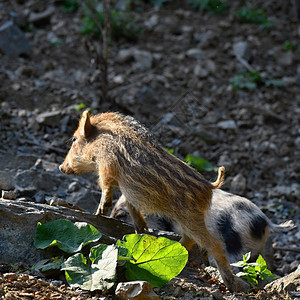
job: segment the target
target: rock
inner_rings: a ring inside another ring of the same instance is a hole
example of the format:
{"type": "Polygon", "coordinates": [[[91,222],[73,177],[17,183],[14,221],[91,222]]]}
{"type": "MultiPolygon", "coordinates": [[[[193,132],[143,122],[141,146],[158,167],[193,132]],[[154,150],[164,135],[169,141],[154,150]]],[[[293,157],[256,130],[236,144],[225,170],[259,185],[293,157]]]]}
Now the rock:
{"type": "Polygon", "coordinates": [[[5,171],[0,170],[0,190],[10,190],[14,189],[14,180],[12,172],[3,170],[5,171]]]}
{"type": "Polygon", "coordinates": [[[187,49],[186,56],[188,57],[195,58],[199,60],[201,60],[206,57],[205,51],[202,50],[198,48],[192,48],[188,50],[187,49]]]}
{"type": "Polygon", "coordinates": [[[209,74],[208,70],[204,68],[202,64],[197,64],[194,68],[193,72],[195,76],[199,77],[200,78],[206,78],[209,74]]]}
{"type": "Polygon", "coordinates": [[[50,6],[47,7],[47,9],[41,12],[34,12],[30,13],[28,21],[37,25],[37,23],[48,22],[50,21],[50,17],[54,14],[55,10],[55,7],[50,5],[50,6]]]}
{"type": "Polygon", "coordinates": [[[225,153],[221,155],[218,162],[218,166],[225,166],[226,169],[229,169],[231,166],[232,165],[232,161],[227,153],[225,153]]]}
{"type": "Polygon", "coordinates": [[[295,271],[299,265],[299,261],[298,260],[294,260],[290,265],[290,267],[291,271],[295,271]]]}
{"type": "Polygon", "coordinates": [[[284,196],[286,199],[291,200],[299,199],[300,197],[300,184],[294,183],[289,186],[277,186],[272,189],[268,192],[268,197],[272,198],[284,196]]]}
{"type": "Polygon", "coordinates": [[[243,195],[245,191],[246,187],[246,179],[242,174],[238,174],[232,179],[231,186],[231,192],[235,194],[243,195]]]}
{"type": "Polygon", "coordinates": [[[156,25],[158,25],[159,21],[159,19],[158,15],[154,14],[152,14],[150,18],[144,22],[145,27],[149,30],[153,30],[156,25]]]}
{"type": "Polygon", "coordinates": [[[205,270],[212,278],[214,278],[219,281],[223,283],[223,280],[217,268],[210,266],[208,267],[206,267],[205,270]]]}
{"type": "Polygon", "coordinates": [[[277,292],[282,295],[290,294],[291,295],[296,292],[300,293],[300,264],[297,269],[293,273],[289,274],[284,277],[278,279],[266,285],[264,289],[268,291],[269,292],[277,292]]]}
{"type": "Polygon", "coordinates": [[[235,55],[235,56],[243,58],[247,60],[249,60],[251,56],[251,53],[248,44],[248,42],[244,41],[240,41],[233,44],[233,51],[235,55]]]}
{"type": "Polygon", "coordinates": [[[279,52],[275,57],[279,65],[280,64],[282,66],[291,66],[293,62],[293,53],[292,51],[289,51],[285,52],[279,52]]]}
{"type": "Polygon", "coordinates": [[[33,193],[37,191],[37,190],[41,190],[45,192],[52,192],[57,189],[61,182],[61,176],[57,176],[57,174],[55,174],[34,169],[28,170],[19,170],[14,178],[15,182],[15,188],[22,193],[33,193]]]}
{"type": "Polygon", "coordinates": [[[134,66],[134,68],[141,71],[145,71],[151,69],[152,67],[152,62],[153,60],[152,55],[150,52],[142,50],[135,49],[133,53],[134,61],[135,61],[134,66]]]}
{"type": "Polygon", "coordinates": [[[116,62],[120,64],[124,64],[129,62],[133,60],[133,49],[131,48],[129,49],[121,49],[118,53],[116,57],[116,62]]]}
{"type": "Polygon", "coordinates": [[[78,182],[75,181],[71,183],[68,187],[68,193],[71,193],[79,190],[80,188],[80,186],[78,182]]]}
{"type": "Polygon", "coordinates": [[[39,203],[44,204],[45,202],[45,193],[42,191],[38,191],[33,197],[36,203],[39,203]]]}
{"type": "Polygon", "coordinates": [[[48,126],[57,126],[62,118],[62,113],[59,109],[58,111],[46,112],[40,114],[36,116],[36,121],[40,124],[48,126]]]}
{"type": "Polygon", "coordinates": [[[11,57],[17,57],[21,54],[30,56],[32,48],[31,45],[25,35],[13,22],[14,21],[7,21],[7,22],[3,24],[0,28],[0,52],[2,52],[6,55],[10,56],[11,57]]]}
{"type": "Polygon", "coordinates": [[[82,188],[78,191],[73,193],[70,193],[63,199],[67,202],[73,205],[78,206],[86,211],[93,213],[97,208],[99,204],[101,196],[101,192],[92,191],[86,188],[82,188]]]}
{"type": "Polygon", "coordinates": [[[221,121],[217,123],[217,126],[222,129],[228,129],[235,130],[237,129],[237,125],[235,121],[233,120],[224,120],[226,121],[221,121]]]}
{"type": "Polygon", "coordinates": [[[8,191],[2,190],[2,198],[4,199],[15,200],[17,198],[18,194],[16,191],[8,191]]]}
{"type": "Polygon", "coordinates": [[[125,300],[129,299],[136,300],[158,300],[159,296],[153,291],[151,284],[145,281],[133,281],[129,282],[120,282],[117,286],[115,293],[117,297],[117,299],[125,300]]]}
{"type": "Polygon", "coordinates": [[[221,300],[224,299],[223,294],[219,292],[213,292],[212,295],[213,299],[217,300],[221,300]]]}
{"type": "Polygon", "coordinates": [[[62,207],[54,207],[43,204],[38,204],[30,202],[21,202],[17,200],[8,200],[0,199],[0,213],[1,217],[0,222],[0,255],[2,263],[13,264],[20,262],[30,265],[36,264],[38,261],[49,257],[49,253],[36,249],[33,244],[36,227],[38,222],[47,222],[62,218],[71,220],[73,222],[79,221],[86,222],[95,226],[103,235],[102,242],[112,242],[114,238],[121,239],[125,234],[134,233],[133,227],[116,220],[102,216],[98,216],[83,212],[62,207]]]}

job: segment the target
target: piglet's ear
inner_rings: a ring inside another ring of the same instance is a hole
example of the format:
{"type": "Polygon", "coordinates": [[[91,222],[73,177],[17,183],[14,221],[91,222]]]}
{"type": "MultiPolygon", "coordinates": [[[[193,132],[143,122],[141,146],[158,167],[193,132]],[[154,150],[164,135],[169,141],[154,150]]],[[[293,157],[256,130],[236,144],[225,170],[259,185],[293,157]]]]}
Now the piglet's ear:
{"type": "Polygon", "coordinates": [[[80,134],[84,137],[87,138],[90,136],[92,130],[92,126],[90,121],[90,117],[88,112],[87,110],[83,112],[80,122],[79,127],[80,134]]]}

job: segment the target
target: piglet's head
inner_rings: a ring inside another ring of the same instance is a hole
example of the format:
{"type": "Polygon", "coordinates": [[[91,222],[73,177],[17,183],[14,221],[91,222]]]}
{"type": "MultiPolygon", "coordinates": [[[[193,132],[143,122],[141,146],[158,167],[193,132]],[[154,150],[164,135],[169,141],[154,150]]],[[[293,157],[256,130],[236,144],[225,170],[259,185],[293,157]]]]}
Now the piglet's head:
{"type": "Polygon", "coordinates": [[[90,154],[91,146],[89,142],[89,137],[91,136],[93,129],[88,111],[84,111],[80,120],[79,125],[77,129],[73,135],[71,147],[63,163],[59,167],[60,171],[66,174],[70,174],[74,173],[79,174],[84,173],[91,172],[95,170],[95,164],[89,154],[90,154]]]}

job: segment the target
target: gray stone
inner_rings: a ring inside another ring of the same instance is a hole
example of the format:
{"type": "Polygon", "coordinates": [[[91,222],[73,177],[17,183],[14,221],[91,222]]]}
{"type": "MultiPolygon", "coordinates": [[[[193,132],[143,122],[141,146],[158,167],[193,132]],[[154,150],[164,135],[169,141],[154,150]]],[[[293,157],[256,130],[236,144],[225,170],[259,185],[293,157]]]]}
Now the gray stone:
{"type": "Polygon", "coordinates": [[[193,72],[195,76],[199,77],[200,78],[206,78],[209,74],[208,70],[201,64],[197,64],[194,68],[193,72]]]}
{"type": "Polygon", "coordinates": [[[242,174],[238,174],[232,179],[231,186],[231,192],[235,194],[243,195],[245,191],[246,187],[246,179],[242,174]]]}
{"type": "Polygon", "coordinates": [[[58,111],[46,112],[37,115],[36,120],[38,123],[43,125],[50,126],[58,126],[56,125],[60,124],[60,120],[61,120],[63,116],[61,110],[58,111]]]}
{"type": "Polygon", "coordinates": [[[28,170],[19,170],[14,178],[15,180],[15,188],[22,193],[33,193],[37,191],[37,190],[41,190],[45,192],[52,192],[57,189],[61,182],[60,177],[55,174],[47,172],[42,172],[39,170],[33,169],[28,170]]]}
{"type": "Polygon", "coordinates": [[[68,187],[68,192],[70,193],[78,191],[80,188],[80,186],[78,182],[75,181],[71,183],[68,187]]]}
{"type": "Polygon", "coordinates": [[[9,56],[12,57],[16,57],[22,54],[29,55],[31,54],[32,47],[25,35],[13,22],[14,21],[9,21],[5,23],[0,27],[0,49],[4,54],[9,56]]]}
{"type": "Polygon", "coordinates": [[[87,213],[73,210],[63,207],[53,207],[43,204],[38,204],[30,202],[21,202],[17,200],[6,200],[0,199],[0,213],[1,217],[0,222],[0,255],[2,263],[14,264],[21,262],[30,265],[36,264],[39,260],[50,257],[47,251],[36,250],[33,243],[36,227],[38,222],[52,221],[56,219],[68,219],[75,223],[76,221],[87,222],[95,226],[103,235],[102,242],[112,242],[114,238],[121,239],[124,234],[134,233],[133,227],[116,220],[105,217],[92,215],[87,213]]]}
{"type": "Polygon", "coordinates": [[[235,56],[240,57],[241,57],[247,60],[251,57],[251,53],[247,42],[245,41],[240,41],[233,44],[233,49],[235,56]]]}
{"type": "Polygon", "coordinates": [[[45,202],[45,193],[42,191],[38,191],[33,197],[36,203],[44,204],[45,202]]]}
{"type": "Polygon", "coordinates": [[[65,198],[65,201],[73,205],[78,206],[86,211],[93,213],[97,208],[99,204],[101,196],[101,192],[91,191],[90,189],[82,188],[78,191],[73,193],[69,193],[65,198]]]}
{"type": "MultiPolygon", "coordinates": [[[[39,250],[34,247],[34,237],[36,228],[38,221],[43,223],[59,219],[67,219],[73,222],[86,222],[96,227],[102,234],[100,242],[110,244],[116,242],[116,239],[120,239],[127,234],[134,233],[134,228],[127,224],[117,220],[103,216],[98,216],[77,210],[75,210],[60,206],[51,206],[44,204],[40,204],[15,200],[5,200],[0,198],[0,251],[1,263],[11,264],[15,264],[20,262],[28,265],[32,265],[43,259],[49,258],[58,255],[55,248],[48,250],[50,251],[39,250]]],[[[171,239],[173,237],[165,232],[160,234],[171,239]]]]}
{"type": "Polygon", "coordinates": [[[17,198],[18,194],[16,191],[8,191],[2,190],[2,198],[4,199],[15,200],[17,198]]]}
{"type": "Polygon", "coordinates": [[[0,190],[10,190],[14,189],[14,180],[12,172],[8,171],[4,171],[0,170],[0,190]]]}
{"type": "Polygon", "coordinates": [[[145,71],[151,69],[152,67],[153,58],[151,53],[147,51],[135,49],[133,53],[134,61],[135,61],[134,66],[134,68],[139,70],[141,71],[145,71]]]}
{"type": "Polygon", "coordinates": [[[198,48],[192,48],[188,50],[187,49],[186,56],[188,57],[195,58],[199,60],[201,60],[206,57],[205,51],[202,50],[198,48]]]}
{"type": "Polygon", "coordinates": [[[145,27],[150,30],[154,30],[153,29],[157,24],[158,26],[159,20],[159,19],[158,15],[154,14],[149,18],[149,19],[144,22],[145,27]]]}
{"type": "Polygon", "coordinates": [[[47,9],[41,12],[32,12],[30,13],[28,21],[31,23],[35,23],[35,24],[43,21],[43,22],[50,19],[50,18],[55,12],[55,7],[51,5],[47,7],[47,9]]]}
{"type": "Polygon", "coordinates": [[[124,64],[129,62],[133,60],[133,49],[131,48],[129,49],[121,49],[118,53],[116,58],[116,62],[120,64],[124,64]]]}
{"type": "Polygon", "coordinates": [[[279,65],[280,64],[282,66],[291,66],[293,62],[293,53],[292,51],[289,51],[285,52],[279,52],[275,57],[279,65]]]}
{"type": "Polygon", "coordinates": [[[217,126],[222,129],[228,129],[235,130],[237,129],[237,125],[235,121],[233,120],[224,120],[226,121],[221,121],[217,123],[217,126]]]}
{"type": "Polygon", "coordinates": [[[159,296],[154,292],[152,287],[150,283],[145,281],[132,281],[130,282],[120,282],[117,286],[115,293],[117,297],[117,299],[128,300],[130,299],[135,300],[158,300],[159,296]]]}

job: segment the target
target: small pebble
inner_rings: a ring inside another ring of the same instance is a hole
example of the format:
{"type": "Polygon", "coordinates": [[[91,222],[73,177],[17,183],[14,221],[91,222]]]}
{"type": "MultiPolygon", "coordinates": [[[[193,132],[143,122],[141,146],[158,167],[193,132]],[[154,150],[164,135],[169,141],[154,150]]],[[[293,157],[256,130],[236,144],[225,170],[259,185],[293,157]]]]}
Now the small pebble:
{"type": "Polygon", "coordinates": [[[16,280],[18,278],[18,274],[14,273],[6,273],[3,275],[4,279],[9,280],[16,280]]]}
{"type": "Polygon", "coordinates": [[[2,190],[2,198],[5,199],[12,200],[16,200],[17,196],[17,192],[15,191],[8,191],[2,190]]]}
{"type": "Polygon", "coordinates": [[[213,292],[212,295],[213,299],[220,300],[224,299],[223,296],[223,294],[219,292],[213,292]]]}

